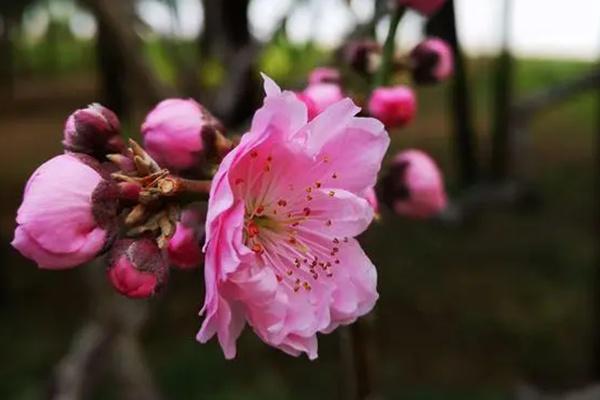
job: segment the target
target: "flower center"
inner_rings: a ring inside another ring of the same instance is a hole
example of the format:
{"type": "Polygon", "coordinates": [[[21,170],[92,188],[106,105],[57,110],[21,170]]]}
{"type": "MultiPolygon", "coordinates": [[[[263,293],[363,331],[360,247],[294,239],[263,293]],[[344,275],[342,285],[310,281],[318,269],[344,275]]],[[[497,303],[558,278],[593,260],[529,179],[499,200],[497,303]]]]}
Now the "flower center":
{"type": "Polygon", "coordinates": [[[335,190],[325,188],[335,187],[334,183],[338,178],[336,171],[330,171],[323,174],[314,173],[318,169],[329,163],[328,157],[324,156],[311,165],[307,163],[300,172],[305,176],[313,174],[315,180],[307,182],[293,172],[299,170],[290,168],[290,163],[285,154],[277,155],[267,152],[251,151],[246,163],[232,179],[237,196],[245,202],[243,240],[245,245],[254,252],[258,265],[272,269],[279,283],[287,286],[294,292],[313,290],[320,280],[333,277],[336,268],[340,268],[343,246],[350,240],[346,237],[335,237],[332,207],[328,202],[336,197],[335,190]]]}

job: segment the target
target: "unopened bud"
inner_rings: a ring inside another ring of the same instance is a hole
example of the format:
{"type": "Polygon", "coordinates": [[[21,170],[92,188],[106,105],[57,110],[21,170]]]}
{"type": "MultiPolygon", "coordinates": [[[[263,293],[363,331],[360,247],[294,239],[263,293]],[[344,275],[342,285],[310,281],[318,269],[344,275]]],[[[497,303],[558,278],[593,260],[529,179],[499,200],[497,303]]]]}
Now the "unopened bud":
{"type": "Polygon", "coordinates": [[[161,167],[167,168],[176,171],[182,171],[196,168],[202,164],[206,157],[206,147],[203,139],[206,135],[210,136],[216,132],[225,132],[222,124],[201,105],[192,99],[169,99],[161,102],[148,114],[142,128],[142,133],[144,137],[144,144],[147,151],[161,167]]]}
{"type": "Polygon", "coordinates": [[[392,87],[380,87],[374,90],[368,102],[368,110],[371,115],[381,121],[387,128],[402,127],[412,120],[416,112],[416,98],[412,89],[406,86],[399,85],[392,87]]]}
{"type": "Polygon", "coordinates": [[[316,83],[314,84],[310,84],[302,91],[295,94],[307,107],[309,121],[313,119],[331,105],[341,100],[345,97],[342,89],[338,84],[332,83],[316,83]]]}
{"type": "Polygon", "coordinates": [[[319,67],[314,69],[309,73],[308,80],[308,84],[328,83],[332,83],[339,84],[341,80],[340,72],[337,69],[329,67],[319,67]]]}
{"type": "Polygon", "coordinates": [[[446,207],[447,201],[442,174],[434,161],[424,152],[417,150],[408,150],[398,153],[393,161],[389,171],[382,183],[383,198],[386,204],[392,208],[397,214],[409,217],[423,219],[433,217],[446,207]]]}
{"type": "Polygon", "coordinates": [[[414,81],[419,84],[427,84],[436,83],[444,80],[451,76],[453,72],[453,55],[452,50],[446,42],[437,38],[431,38],[422,42],[411,51],[410,56],[412,73],[414,81]]]}
{"type": "Polygon", "coordinates": [[[169,240],[167,248],[167,254],[172,265],[180,269],[190,269],[195,268],[201,265],[202,261],[201,241],[203,241],[204,233],[204,227],[206,211],[206,207],[199,203],[193,203],[182,211],[180,218],[177,224],[175,233],[169,240]]]}
{"type": "Polygon", "coordinates": [[[169,269],[168,265],[155,241],[150,239],[145,238],[143,239],[125,239],[117,241],[113,246],[109,255],[108,277],[114,288],[120,293],[131,298],[146,298],[152,296],[160,290],[167,281],[169,269]]]}
{"type": "Polygon", "coordinates": [[[380,60],[381,48],[379,44],[375,41],[369,40],[355,40],[347,43],[342,49],[341,55],[344,62],[357,72],[361,74],[370,74],[374,73],[378,66],[380,60]]]}
{"type": "Polygon", "coordinates": [[[437,12],[443,5],[446,0],[397,0],[399,5],[409,7],[417,11],[426,16],[430,16],[437,12]]]}
{"type": "Polygon", "coordinates": [[[69,116],[65,125],[63,145],[66,150],[71,152],[88,154],[93,156],[98,159],[103,159],[108,153],[119,153],[123,151],[125,146],[120,131],[120,124],[118,118],[113,112],[99,104],[95,103],[84,109],[77,110],[69,116]]]}

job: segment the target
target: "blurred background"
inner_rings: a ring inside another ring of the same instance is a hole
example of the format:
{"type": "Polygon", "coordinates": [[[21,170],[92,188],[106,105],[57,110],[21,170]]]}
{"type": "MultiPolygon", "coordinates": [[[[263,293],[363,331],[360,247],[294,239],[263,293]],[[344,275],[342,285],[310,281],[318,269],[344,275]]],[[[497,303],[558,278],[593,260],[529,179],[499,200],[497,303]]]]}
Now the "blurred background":
{"type": "MultiPolygon", "coordinates": [[[[393,134],[391,154],[408,147],[422,148],[434,156],[443,170],[453,207],[437,221],[420,222],[399,218],[384,208],[381,222],[374,224],[364,238],[365,247],[378,268],[380,297],[368,330],[372,383],[379,398],[424,400],[429,399],[547,399],[540,394],[582,388],[600,379],[600,265],[599,249],[600,99],[600,3],[596,0],[453,0],[429,20],[409,10],[402,21],[397,39],[400,50],[408,51],[429,32],[452,41],[459,57],[455,79],[437,86],[418,89],[418,114],[413,124],[393,134]]],[[[0,0],[0,136],[6,152],[0,158],[0,355],[0,397],[7,399],[36,399],[49,397],[57,367],[95,306],[86,277],[93,265],[62,272],[41,271],[9,246],[25,181],[37,166],[60,151],[64,120],[74,110],[97,100],[119,113],[128,136],[139,137],[139,124],[153,105],[167,96],[190,96],[199,100],[227,123],[232,133],[243,133],[262,96],[258,70],[267,73],[285,88],[303,88],[308,71],[319,65],[337,65],[336,50],[350,39],[370,34],[382,43],[390,21],[380,0],[0,0]]],[[[149,314],[136,335],[154,385],[165,399],[350,399],[346,362],[345,330],[321,337],[319,360],[295,359],[265,345],[247,328],[239,343],[237,360],[225,361],[216,340],[201,346],[193,339],[201,321],[197,315],[204,297],[202,270],[172,273],[170,285],[163,295],[149,301],[149,314]]],[[[120,381],[111,363],[98,362],[91,365],[93,399],[121,399],[120,381]]]]}

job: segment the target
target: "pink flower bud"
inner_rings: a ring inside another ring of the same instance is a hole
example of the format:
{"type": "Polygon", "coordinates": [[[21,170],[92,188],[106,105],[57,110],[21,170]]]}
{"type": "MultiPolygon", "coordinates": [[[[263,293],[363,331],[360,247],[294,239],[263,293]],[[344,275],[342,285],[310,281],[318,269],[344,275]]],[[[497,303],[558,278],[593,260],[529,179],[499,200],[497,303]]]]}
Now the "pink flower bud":
{"type": "Polygon", "coordinates": [[[109,255],[109,264],[107,272],[109,280],[118,292],[130,298],[146,298],[153,295],[165,284],[168,277],[168,266],[155,241],[148,239],[124,239],[115,243],[109,255]]]}
{"type": "Polygon", "coordinates": [[[426,154],[418,150],[409,150],[398,153],[393,161],[388,175],[383,182],[386,203],[398,214],[410,217],[423,219],[431,217],[437,214],[446,207],[447,201],[442,174],[433,160],[426,154]]]}
{"type": "Polygon", "coordinates": [[[120,131],[120,124],[118,118],[113,112],[99,104],[95,103],[84,109],[77,110],[69,116],[65,124],[63,145],[65,150],[78,153],[85,153],[101,159],[108,153],[118,153],[122,152],[125,146],[120,131]]]}
{"type": "Polygon", "coordinates": [[[198,267],[202,262],[202,253],[199,241],[203,240],[204,232],[204,217],[206,214],[205,206],[200,209],[194,205],[187,208],[182,212],[180,220],[177,224],[175,233],[169,241],[167,248],[169,259],[172,265],[181,269],[190,269],[198,267]]]}
{"type": "Polygon", "coordinates": [[[90,156],[65,154],[55,157],[41,165],[30,178],[25,189],[23,201],[17,213],[17,226],[12,244],[22,255],[35,261],[40,268],[59,269],[72,267],[91,260],[101,252],[112,235],[116,220],[118,200],[118,190],[115,185],[102,177],[97,163],[90,156]]]}
{"type": "Polygon", "coordinates": [[[339,71],[337,69],[329,67],[319,67],[312,70],[309,75],[308,80],[309,84],[328,83],[333,83],[338,84],[341,80],[339,71]]]}
{"type": "Polygon", "coordinates": [[[414,93],[409,87],[403,86],[395,86],[393,87],[380,87],[374,90],[368,102],[368,110],[370,114],[381,121],[387,128],[402,127],[412,120],[416,111],[416,101],[414,93]]]}
{"type": "Polygon", "coordinates": [[[202,164],[204,157],[205,146],[202,138],[206,131],[216,131],[225,132],[220,122],[198,103],[192,99],[167,99],[158,104],[147,116],[142,126],[142,133],[146,150],[162,167],[180,171],[193,168],[202,164]]]}
{"type": "Polygon", "coordinates": [[[363,74],[370,74],[374,72],[377,66],[381,51],[381,47],[376,41],[370,40],[355,40],[347,43],[343,48],[341,54],[343,61],[351,67],[357,72],[363,74]]]}
{"type": "Polygon", "coordinates": [[[453,72],[453,55],[452,50],[446,42],[437,38],[431,38],[422,42],[411,51],[410,56],[412,67],[412,75],[416,83],[423,84],[435,83],[447,79],[453,72]]]}
{"type": "Polygon", "coordinates": [[[309,84],[302,92],[296,93],[297,97],[307,106],[309,120],[311,120],[331,105],[341,100],[345,97],[340,86],[332,83],[317,83],[315,84],[309,84]]]}
{"type": "Polygon", "coordinates": [[[438,11],[442,7],[446,0],[399,0],[398,3],[400,5],[412,8],[417,11],[426,16],[430,16],[438,11]]]}

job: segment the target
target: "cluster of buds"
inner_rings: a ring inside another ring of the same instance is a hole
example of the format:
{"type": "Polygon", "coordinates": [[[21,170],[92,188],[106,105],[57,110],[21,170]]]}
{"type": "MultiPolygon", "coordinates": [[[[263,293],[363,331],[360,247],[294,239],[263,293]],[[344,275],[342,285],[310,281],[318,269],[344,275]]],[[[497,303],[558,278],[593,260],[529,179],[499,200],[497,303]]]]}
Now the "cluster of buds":
{"type": "MultiPolygon", "coordinates": [[[[395,54],[388,60],[384,60],[384,51],[378,43],[371,39],[356,39],[345,44],[339,52],[341,62],[356,73],[366,78],[373,78],[381,68],[383,63],[389,63],[389,68],[393,73],[391,82],[402,82],[411,81],[415,84],[422,85],[434,84],[448,79],[453,74],[453,53],[451,47],[441,39],[433,37],[428,37],[416,46],[408,54],[395,54]]],[[[368,113],[381,120],[388,129],[405,127],[415,116],[417,108],[416,97],[412,88],[405,84],[395,84],[387,85],[387,78],[383,85],[375,87],[366,102],[368,113]]],[[[443,4],[445,0],[400,0],[389,3],[396,8],[411,8],[426,16],[430,16],[439,10],[443,4]]]]}
{"type": "MultiPolygon", "coordinates": [[[[216,335],[227,359],[236,356],[236,340],[247,323],[263,341],[292,355],[306,354],[311,360],[317,357],[317,335],[351,323],[372,310],[378,298],[376,269],[355,238],[367,229],[379,209],[374,183],[390,141],[385,125],[373,118],[356,117],[360,110],[351,99],[344,96],[338,71],[320,68],[311,74],[308,87],[300,93],[281,90],[274,81],[265,76],[265,100],[236,146],[224,136],[222,125],[194,100],[167,99],[150,112],[142,126],[143,144],[123,140],[116,115],[98,104],[76,112],[66,122],[63,153],[42,164],[27,182],[19,211],[13,246],[44,269],[72,268],[105,254],[107,279],[118,292],[133,299],[152,296],[165,286],[172,268],[187,269],[202,264],[201,244],[205,241],[205,287],[204,320],[196,339],[203,343],[216,335]]],[[[383,198],[397,213],[420,218],[429,217],[446,204],[441,176],[434,162],[419,151],[409,151],[397,157],[387,178],[383,198]]]]}
{"type": "MultiPolygon", "coordinates": [[[[322,112],[330,105],[345,97],[352,89],[347,89],[341,71],[350,70],[368,80],[377,81],[377,74],[384,62],[390,63],[389,70],[393,72],[392,82],[412,81],[415,85],[427,85],[441,82],[449,78],[453,72],[453,53],[451,47],[442,39],[431,37],[425,39],[406,54],[393,54],[390,59],[384,60],[382,46],[374,40],[364,38],[347,42],[338,53],[339,61],[348,68],[340,70],[330,67],[318,67],[309,74],[307,86],[295,95],[306,104],[310,120],[322,112]]],[[[414,218],[428,218],[437,214],[446,207],[446,198],[442,176],[435,162],[423,152],[416,150],[408,150],[397,154],[386,177],[382,182],[381,188],[378,192],[388,206],[398,214],[414,218]]],[[[357,94],[354,98],[364,98],[365,113],[378,119],[390,130],[405,127],[415,118],[417,107],[417,99],[414,91],[410,85],[402,84],[372,86],[369,95],[357,94]]],[[[428,17],[439,11],[446,0],[398,0],[389,4],[396,9],[410,8],[428,17]]],[[[377,212],[378,204],[376,192],[372,190],[364,194],[377,212]]]]}
{"type": "Polygon", "coordinates": [[[131,139],[127,145],[121,134],[119,120],[113,112],[98,104],[76,111],[66,121],[63,144],[65,152],[42,164],[28,180],[17,216],[18,224],[12,244],[25,256],[35,261],[41,268],[60,269],[75,267],[106,253],[108,278],[116,290],[129,297],[149,297],[161,289],[167,280],[170,268],[188,269],[197,267],[202,263],[201,244],[204,235],[205,203],[186,203],[186,193],[196,193],[195,199],[207,198],[211,186],[207,173],[232,147],[232,143],[224,137],[222,125],[194,100],[171,99],[159,104],[147,117],[142,129],[146,149],[131,139]]]}

